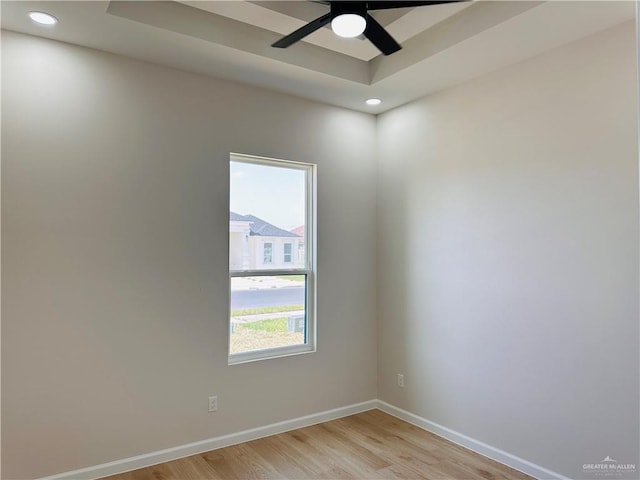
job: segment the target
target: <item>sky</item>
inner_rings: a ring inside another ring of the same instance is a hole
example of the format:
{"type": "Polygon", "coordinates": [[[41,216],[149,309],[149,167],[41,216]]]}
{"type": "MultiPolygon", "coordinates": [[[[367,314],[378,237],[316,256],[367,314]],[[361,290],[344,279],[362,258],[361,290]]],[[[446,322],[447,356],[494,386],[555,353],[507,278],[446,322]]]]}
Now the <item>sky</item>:
{"type": "Polygon", "coordinates": [[[306,183],[304,170],[232,161],[230,165],[230,210],[241,215],[252,214],[283,229],[290,230],[305,223],[305,195],[306,183]]]}

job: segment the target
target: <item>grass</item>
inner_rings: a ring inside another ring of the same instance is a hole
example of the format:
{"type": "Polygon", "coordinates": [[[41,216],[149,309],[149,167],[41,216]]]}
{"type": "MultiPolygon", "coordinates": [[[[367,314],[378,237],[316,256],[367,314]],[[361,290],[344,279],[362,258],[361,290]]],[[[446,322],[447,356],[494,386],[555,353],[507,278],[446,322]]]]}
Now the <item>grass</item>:
{"type": "Polygon", "coordinates": [[[247,329],[239,329],[231,335],[230,350],[231,354],[279,347],[294,345],[299,345],[304,343],[304,336],[302,333],[284,332],[273,332],[259,331],[247,329]]]}
{"type": "MultiPolygon", "coordinates": [[[[304,310],[304,305],[290,305],[286,306],[276,306],[253,308],[232,310],[230,315],[234,317],[250,315],[270,313],[275,313],[297,311],[304,310]]],[[[253,323],[259,323],[258,321],[253,323]]]]}
{"type": "Polygon", "coordinates": [[[283,280],[286,280],[294,282],[303,282],[307,279],[305,275],[285,275],[283,276],[277,276],[276,278],[283,280]]]}
{"type": "Polygon", "coordinates": [[[249,330],[269,332],[275,333],[276,332],[287,332],[287,317],[280,317],[278,318],[263,320],[242,324],[237,325],[236,328],[238,330],[249,330]]]}
{"type": "Polygon", "coordinates": [[[275,317],[244,323],[234,324],[234,330],[230,337],[231,345],[231,353],[237,353],[291,345],[298,345],[304,343],[304,333],[288,332],[288,312],[304,310],[304,305],[293,305],[289,306],[274,306],[233,310],[231,316],[244,316],[273,313],[275,317]]]}
{"type": "Polygon", "coordinates": [[[230,338],[231,346],[231,354],[292,345],[298,345],[304,343],[304,333],[289,332],[287,328],[287,317],[280,317],[270,319],[240,324],[235,325],[235,329],[230,338]]]}

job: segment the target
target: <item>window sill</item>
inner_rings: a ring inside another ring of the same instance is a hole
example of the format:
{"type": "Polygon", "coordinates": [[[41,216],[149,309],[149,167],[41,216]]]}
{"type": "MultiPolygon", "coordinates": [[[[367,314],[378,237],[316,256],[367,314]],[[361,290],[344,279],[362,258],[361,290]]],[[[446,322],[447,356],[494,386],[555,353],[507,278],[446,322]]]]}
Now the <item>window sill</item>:
{"type": "Polygon", "coordinates": [[[305,354],[317,352],[313,345],[304,344],[287,347],[259,350],[234,354],[228,356],[228,365],[234,365],[272,359],[305,354]]]}

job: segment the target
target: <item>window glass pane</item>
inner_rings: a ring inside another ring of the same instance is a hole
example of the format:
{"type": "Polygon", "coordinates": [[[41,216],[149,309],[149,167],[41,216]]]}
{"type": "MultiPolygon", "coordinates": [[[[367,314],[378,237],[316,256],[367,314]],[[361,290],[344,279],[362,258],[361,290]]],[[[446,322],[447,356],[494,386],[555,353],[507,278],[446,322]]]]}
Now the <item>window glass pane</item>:
{"type": "Polygon", "coordinates": [[[297,269],[308,268],[305,249],[307,181],[307,169],[301,168],[237,161],[230,161],[230,240],[230,271],[273,269],[297,269]]]}
{"type": "Polygon", "coordinates": [[[229,260],[231,297],[230,310],[229,365],[294,353],[305,353],[315,351],[315,276],[313,260],[313,240],[315,167],[309,164],[231,154],[230,165],[229,260]]]}
{"type": "Polygon", "coordinates": [[[272,243],[264,243],[263,248],[263,263],[265,264],[269,264],[273,262],[273,260],[272,243]]]}
{"type": "Polygon", "coordinates": [[[231,278],[231,318],[230,353],[235,354],[273,348],[306,344],[306,275],[282,275],[280,276],[265,276],[235,277],[231,278]]]}

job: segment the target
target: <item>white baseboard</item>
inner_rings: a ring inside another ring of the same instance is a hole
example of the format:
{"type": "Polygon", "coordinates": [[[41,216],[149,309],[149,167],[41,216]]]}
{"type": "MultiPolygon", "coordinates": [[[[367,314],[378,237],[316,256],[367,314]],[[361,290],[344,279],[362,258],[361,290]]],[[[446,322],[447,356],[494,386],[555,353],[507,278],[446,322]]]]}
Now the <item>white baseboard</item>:
{"type": "Polygon", "coordinates": [[[569,480],[567,477],[494,447],[443,426],[380,400],[377,400],[377,408],[387,413],[459,445],[540,480],[569,480]]]}
{"type": "Polygon", "coordinates": [[[541,480],[569,480],[568,478],[545,468],[443,426],[380,400],[371,400],[364,402],[247,430],[128,458],[46,477],[40,480],[90,480],[126,472],[249,441],[344,417],[377,408],[387,413],[491,459],[541,480]]]}
{"type": "Polygon", "coordinates": [[[377,400],[368,401],[268,425],[175,447],[81,469],[62,473],[42,478],[41,480],[91,480],[111,475],[122,473],[213,450],[308,426],[336,419],[377,408],[377,400]]]}

